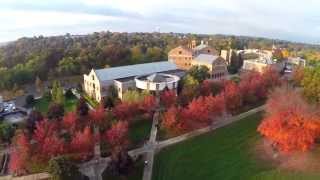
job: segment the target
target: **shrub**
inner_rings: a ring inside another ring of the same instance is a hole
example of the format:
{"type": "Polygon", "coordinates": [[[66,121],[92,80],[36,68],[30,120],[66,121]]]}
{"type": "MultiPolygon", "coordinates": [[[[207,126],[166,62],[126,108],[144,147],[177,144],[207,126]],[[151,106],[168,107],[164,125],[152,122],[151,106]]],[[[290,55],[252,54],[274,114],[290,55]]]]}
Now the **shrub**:
{"type": "Polygon", "coordinates": [[[48,170],[51,175],[52,175],[52,179],[57,180],[66,180],[73,179],[82,180],[87,179],[85,176],[80,173],[77,166],[69,160],[70,159],[64,156],[57,156],[59,157],[52,158],[49,162],[48,170]]]}
{"type": "Polygon", "coordinates": [[[74,96],[72,90],[73,89],[68,89],[65,94],[65,97],[68,98],[72,98],[74,96]]]}

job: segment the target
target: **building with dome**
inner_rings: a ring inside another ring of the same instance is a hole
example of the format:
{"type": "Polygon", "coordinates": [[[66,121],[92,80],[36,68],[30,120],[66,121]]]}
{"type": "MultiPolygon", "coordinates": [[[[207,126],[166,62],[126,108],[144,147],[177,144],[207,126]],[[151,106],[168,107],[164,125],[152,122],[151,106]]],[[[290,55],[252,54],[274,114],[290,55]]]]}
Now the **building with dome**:
{"type": "Polygon", "coordinates": [[[161,73],[153,73],[155,74],[140,76],[138,76],[135,78],[136,88],[143,90],[147,90],[155,92],[160,91],[162,91],[166,89],[171,90],[176,90],[178,85],[178,81],[180,80],[180,77],[176,75],[161,73]]]}
{"type": "Polygon", "coordinates": [[[173,63],[166,61],[160,61],[162,62],[157,62],[124,66],[110,68],[100,69],[92,69],[89,74],[84,74],[84,83],[83,85],[85,93],[100,103],[106,96],[107,98],[110,94],[110,87],[114,87],[117,92],[119,98],[122,99],[123,94],[128,90],[132,90],[137,89],[145,90],[149,89],[151,91],[163,90],[165,88],[172,89],[177,88],[178,82],[185,74],[185,71],[180,69],[173,63]]]}

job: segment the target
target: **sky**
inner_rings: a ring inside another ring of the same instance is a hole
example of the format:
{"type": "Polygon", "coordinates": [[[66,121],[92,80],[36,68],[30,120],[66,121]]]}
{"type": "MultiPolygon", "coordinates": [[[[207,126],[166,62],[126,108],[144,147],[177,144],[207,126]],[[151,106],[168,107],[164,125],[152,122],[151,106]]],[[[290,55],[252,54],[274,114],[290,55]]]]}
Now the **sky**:
{"type": "Polygon", "coordinates": [[[0,0],[0,42],[11,41],[23,37],[61,35],[68,33],[75,34],[84,34],[101,31],[134,32],[151,32],[160,30],[162,32],[199,33],[204,34],[227,34],[264,37],[294,41],[312,43],[320,43],[320,0],[0,0]]]}

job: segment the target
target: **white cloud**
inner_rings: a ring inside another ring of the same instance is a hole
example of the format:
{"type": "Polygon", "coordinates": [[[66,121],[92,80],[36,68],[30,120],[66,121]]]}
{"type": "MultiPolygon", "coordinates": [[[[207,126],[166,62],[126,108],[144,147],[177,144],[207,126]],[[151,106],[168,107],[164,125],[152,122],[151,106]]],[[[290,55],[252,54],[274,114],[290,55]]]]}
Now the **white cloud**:
{"type": "MultiPolygon", "coordinates": [[[[23,30],[28,34],[31,34],[32,29],[44,29],[43,34],[51,34],[54,30],[47,32],[46,27],[52,27],[52,29],[56,29],[56,33],[64,27],[76,27],[81,31],[89,30],[88,24],[95,24],[98,30],[105,28],[124,31],[153,31],[155,27],[159,26],[162,31],[190,32],[199,33],[215,33],[240,34],[258,36],[263,36],[293,40],[317,42],[320,37],[319,29],[320,17],[318,10],[320,6],[320,1],[316,0],[234,0],[126,0],[44,0],[2,0],[0,10],[0,40],[15,37],[22,34],[23,30]],[[5,31],[12,31],[6,33],[6,37],[1,37],[5,31]]],[[[69,31],[74,32],[74,28],[69,31]]]]}
{"type": "Polygon", "coordinates": [[[19,10],[15,11],[9,10],[7,11],[0,11],[0,22],[4,22],[6,26],[0,26],[0,31],[20,29],[27,28],[25,29],[32,28],[36,28],[46,26],[52,26],[50,27],[59,26],[66,26],[84,24],[102,21],[102,22],[109,21],[122,20],[118,17],[108,16],[96,15],[76,13],[61,12],[47,11],[21,11],[19,10]]]}

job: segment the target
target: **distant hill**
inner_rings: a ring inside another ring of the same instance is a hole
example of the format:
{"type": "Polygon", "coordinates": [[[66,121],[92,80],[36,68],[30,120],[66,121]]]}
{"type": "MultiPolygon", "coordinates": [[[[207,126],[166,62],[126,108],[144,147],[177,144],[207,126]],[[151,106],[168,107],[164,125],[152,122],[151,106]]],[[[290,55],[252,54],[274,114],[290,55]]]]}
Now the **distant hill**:
{"type": "Polygon", "coordinates": [[[246,48],[265,49],[271,49],[273,45],[293,51],[312,50],[319,50],[320,46],[286,41],[255,37],[224,35],[190,34],[176,33],[128,33],[106,32],[101,32],[85,35],[72,35],[68,34],[59,36],[46,37],[42,36],[29,38],[21,38],[16,41],[8,43],[0,43],[0,89],[5,88],[12,88],[15,84],[20,85],[27,83],[33,83],[36,77],[40,77],[40,79],[45,80],[52,78],[83,74],[88,72],[92,68],[102,68],[108,66],[115,66],[167,60],[167,52],[171,49],[179,45],[186,45],[192,40],[197,40],[199,43],[201,40],[208,41],[209,45],[220,51],[222,49],[242,49],[246,48]]]}

